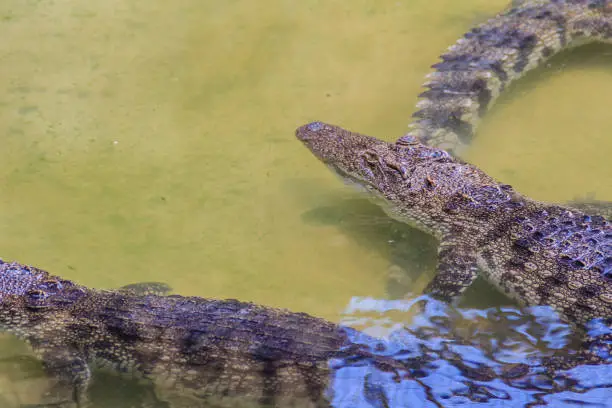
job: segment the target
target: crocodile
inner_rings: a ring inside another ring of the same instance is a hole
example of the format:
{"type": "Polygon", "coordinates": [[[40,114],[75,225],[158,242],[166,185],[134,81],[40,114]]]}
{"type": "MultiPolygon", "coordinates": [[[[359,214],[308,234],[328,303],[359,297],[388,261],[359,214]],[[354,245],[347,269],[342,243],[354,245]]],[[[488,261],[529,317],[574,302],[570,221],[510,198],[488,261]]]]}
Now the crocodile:
{"type": "MultiPolygon", "coordinates": [[[[612,42],[612,0],[526,0],[515,2],[505,11],[469,31],[443,54],[429,75],[408,132],[391,143],[321,122],[313,122],[297,129],[296,135],[314,155],[345,181],[363,190],[393,218],[409,224],[435,236],[439,241],[437,273],[424,292],[447,301],[454,301],[474,281],[479,272],[501,290],[522,304],[551,306],[579,329],[592,320],[602,318],[612,325],[612,231],[609,220],[612,213],[612,203],[601,201],[563,205],[546,204],[528,198],[459,158],[472,139],[478,123],[499,96],[510,84],[560,51],[588,42],[612,42]]],[[[571,367],[580,361],[605,362],[593,349],[612,351],[609,336],[603,336],[593,348],[593,339],[585,339],[584,352],[559,364],[563,367],[571,367]]]]}
{"type": "Polygon", "coordinates": [[[495,329],[495,325],[517,325],[507,347],[490,337],[489,352],[475,362],[467,349],[481,346],[483,339],[466,335],[463,320],[473,318],[473,314],[451,309],[426,297],[401,304],[401,311],[425,302],[433,307],[426,307],[421,325],[402,326],[383,338],[374,337],[356,329],[309,315],[232,299],[210,299],[169,294],[170,288],[162,283],[151,282],[128,285],[116,290],[92,289],[34,267],[14,262],[0,262],[0,329],[14,334],[27,342],[50,377],[39,404],[21,404],[22,408],[79,408],[95,406],[89,391],[95,372],[101,370],[139,380],[146,385],[139,406],[180,408],[241,407],[316,408],[413,406],[416,388],[423,390],[418,398],[440,407],[466,403],[514,399],[499,386],[519,387],[521,396],[515,402],[540,399],[544,395],[560,394],[564,399],[580,385],[582,392],[594,387],[575,380],[542,388],[528,379],[546,372],[541,358],[530,364],[502,362],[521,342],[521,330],[545,332],[552,328],[517,310],[483,312],[492,328],[478,326],[481,334],[495,329]],[[453,381],[447,379],[449,365],[456,371],[453,381]]]}
{"type": "MultiPolygon", "coordinates": [[[[151,282],[128,285],[116,290],[92,289],[35,267],[15,262],[0,261],[0,329],[13,334],[25,341],[41,361],[50,381],[43,393],[41,403],[22,407],[82,408],[93,406],[89,390],[95,370],[104,370],[153,385],[153,392],[141,406],[168,406],[172,408],[249,407],[326,408],[345,406],[380,406],[390,399],[403,399],[402,392],[391,391],[387,396],[383,387],[398,385],[406,378],[428,389],[419,379],[435,366],[434,361],[441,358],[457,368],[466,382],[485,382],[466,395],[459,387],[457,397],[480,399],[491,381],[510,381],[533,372],[526,364],[506,364],[500,367],[474,366],[448,347],[463,342],[462,336],[453,333],[453,322],[441,320],[438,312],[425,332],[402,327],[396,337],[408,339],[395,346],[390,339],[379,339],[350,327],[306,314],[229,299],[210,299],[169,294],[170,288],[163,283],[151,282]],[[383,374],[383,384],[371,379],[373,373],[383,374]]],[[[437,399],[430,391],[425,397],[433,402],[437,399]]]]}
{"type": "Polygon", "coordinates": [[[83,408],[89,405],[87,392],[92,368],[96,367],[153,382],[158,400],[167,402],[172,407],[249,406],[326,407],[325,391],[328,386],[330,359],[342,357],[351,330],[316,317],[234,300],[216,300],[167,294],[164,284],[151,283],[130,285],[119,290],[101,290],[91,289],[37,268],[13,262],[0,262],[0,327],[26,341],[43,364],[45,370],[53,380],[45,394],[43,406],[83,408]]]}
{"type": "MultiPolygon", "coordinates": [[[[475,280],[479,272],[499,289],[522,304],[551,306],[572,322],[581,327],[593,319],[608,319],[612,325],[612,224],[604,216],[582,212],[575,208],[535,201],[519,193],[509,185],[498,182],[477,167],[462,161],[445,150],[426,145],[414,138],[409,142],[407,137],[402,144],[391,143],[320,122],[314,122],[297,128],[296,136],[314,155],[345,181],[360,188],[391,217],[416,227],[439,239],[437,274],[425,289],[425,293],[451,303],[475,280]]],[[[576,362],[602,363],[602,359],[588,350],[575,358],[576,362]]],[[[612,344],[606,344],[607,338],[601,338],[602,343],[612,352],[612,344]]],[[[563,367],[570,367],[572,363],[568,360],[563,367]]]]}

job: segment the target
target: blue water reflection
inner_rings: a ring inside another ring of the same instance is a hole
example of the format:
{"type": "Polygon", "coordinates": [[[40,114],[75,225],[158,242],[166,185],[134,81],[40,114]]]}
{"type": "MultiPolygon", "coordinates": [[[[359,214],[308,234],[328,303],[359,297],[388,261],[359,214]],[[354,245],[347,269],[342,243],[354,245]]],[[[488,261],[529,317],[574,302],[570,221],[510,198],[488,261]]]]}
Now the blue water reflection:
{"type": "MultiPolygon", "coordinates": [[[[557,372],[554,377],[547,374],[541,363],[543,358],[557,352],[576,348],[574,331],[549,307],[502,307],[480,310],[455,308],[442,303],[422,298],[407,301],[355,298],[346,309],[345,325],[358,327],[364,331],[350,331],[351,340],[367,349],[373,356],[365,361],[346,360],[337,362],[331,393],[334,407],[452,407],[456,406],[483,407],[526,407],[537,406],[566,407],[612,407],[612,364],[600,365],[580,365],[569,370],[557,372]],[[403,313],[419,311],[418,301],[426,302],[423,313],[418,313],[409,325],[396,320],[403,313]]],[[[609,322],[593,321],[587,329],[590,336],[612,335],[612,327],[609,322]]]]}

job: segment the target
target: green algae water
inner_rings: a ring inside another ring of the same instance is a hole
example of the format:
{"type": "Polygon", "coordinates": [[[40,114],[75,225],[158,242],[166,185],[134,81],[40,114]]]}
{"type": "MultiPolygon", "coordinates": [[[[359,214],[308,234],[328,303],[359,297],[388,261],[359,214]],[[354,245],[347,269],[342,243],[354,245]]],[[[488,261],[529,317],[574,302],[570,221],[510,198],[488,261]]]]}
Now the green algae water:
{"type": "MultiPolygon", "coordinates": [[[[337,321],[353,296],[387,297],[390,260],[399,235],[378,209],[360,199],[358,193],[343,185],[294,138],[294,128],[315,118],[392,141],[405,132],[425,75],[438,56],[467,30],[506,7],[505,0],[368,1],[268,0],[264,3],[244,0],[219,2],[210,0],[65,2],[3,0],[0,4],[0,181],[0,254],[3,259],[31,264],[92,287],[112,288],[139,281],[164,281],[179,294],[239,299],[306,312],[337,321]]],[[[524,193],[538,199],[559,202],[587,196],[612,200],[609,96],[612,92],[612,47],[593,45],[563,53],[510,88],[483,122],[465,158],[524,193]]],[[[401,268],[418,272],[406,288],[418,294],[434,272],[435,242],[417,234],[412,246],[423,256],[403,256],[401,268]]],[[[489,295],[472,292],[475,302],[489,295]]],[[[6,351],[19,344],[7,339],[6,351]]]]}

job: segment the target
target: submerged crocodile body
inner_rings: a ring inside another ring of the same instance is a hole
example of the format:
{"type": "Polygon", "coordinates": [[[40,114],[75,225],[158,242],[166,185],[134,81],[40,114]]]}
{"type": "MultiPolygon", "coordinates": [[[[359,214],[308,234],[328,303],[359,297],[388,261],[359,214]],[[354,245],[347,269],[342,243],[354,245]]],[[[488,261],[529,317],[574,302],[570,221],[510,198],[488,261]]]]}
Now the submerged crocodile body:
{"type": "MultiPolygon", "coordinates": [[[[434,305],[423,326],[403,327],[383,339],[374,338],[357,330],[304,314],[233,300],[216,300],[165,294],[169,287],[155,283],[129,285],[117,290],[94,290],[25,264],[0,262],[0,328],[13,333],[26,341],[41,360],[51,380],[40,404],[20,407],[79,408],[94,406],[88,392],[94,369],[104,369],[153,384],[153,393],[146,393],[141,407],[200,408],[222,407],[345,408],[398,407],[413,406],[417,394],[421,404],[441,407],[467,401],[510,400],[510,396],[499,389],[500,384],[522,387],[517,403],[539,398],[547,392],[520,380],[543,372],[543,366],[499,362],[497,356],[507,356],[508,352],[494,338],[485,359],[474,362],[470,353],[462,354],[455,346],[481,345],[482,338],[469,339],[453,329],[461,323],[450,316],[462,319],[457,312],[445,311],[442,318],[440,304],[434,305]],[[455,383],[447,379],[449,364],[455,371],[455,383]]],[[[517,323],[517,330],[508,347],[513,348],[522,343],[519,326],[538,332],[550,330],[546,325],[538,325],[531,316],[510,312],[507,317],[493,310],[496,324],[517,323]]],[[[577,383],[568,382],[568,386],[551,390],[556,393],[573,392],[577,383]]],[[[416,305],[422,299],[416,299],[409,304],[416,305]]]]}
{"type": "Polygon", "coordinates": [[[251,406],[256,403],[268,406],[306,407],[329,407],[324,397],[329,379],[329,359],[341,356],[350,329],[305,314],[264,307],[234,300],[212,300],[194,297],[162,296],[163,289],[150,284],[105,291],[90,289],[33,267],[3,261],[0,265],[0,327],[26,340],[43,363],[46,370],[56,382],[45,397],[45,406],[64,407],[87,407],[87,391],[92,367],[97,366],[153,382],[159,400],[169,402],[172,407],[251,406]]]}

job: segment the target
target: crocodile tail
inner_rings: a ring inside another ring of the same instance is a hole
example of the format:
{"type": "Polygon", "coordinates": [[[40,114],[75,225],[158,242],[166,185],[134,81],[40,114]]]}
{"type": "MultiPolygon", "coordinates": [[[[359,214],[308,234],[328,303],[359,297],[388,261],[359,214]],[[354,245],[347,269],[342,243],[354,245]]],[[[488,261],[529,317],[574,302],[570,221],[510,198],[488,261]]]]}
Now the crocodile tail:
{"type": "Polygon", "coordinates": [[[426,77],[430,80],[423,86],[428,89],[421,94],[409,132],[397,141],[398,144],[411,144],[416,138],[427,144],[459,154],[470,143],[479,120],[492,105],[501,92],[512,82],[539,65],[558,52],[569,47],[597,41],[612,42],[612,0],[527,0],[474,28],[463,36],[441,56],[441,61],[431,67],[436,69],[426,77]]]}

